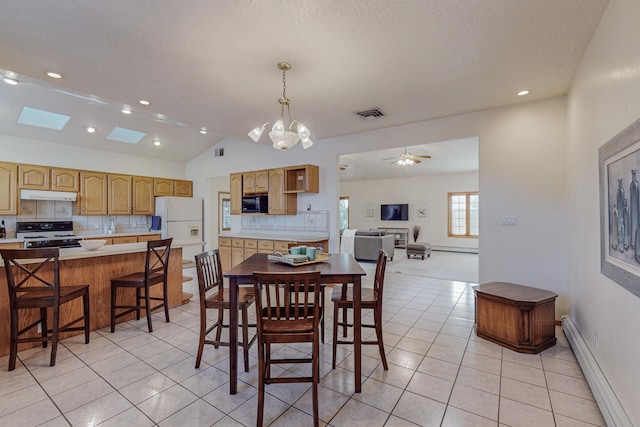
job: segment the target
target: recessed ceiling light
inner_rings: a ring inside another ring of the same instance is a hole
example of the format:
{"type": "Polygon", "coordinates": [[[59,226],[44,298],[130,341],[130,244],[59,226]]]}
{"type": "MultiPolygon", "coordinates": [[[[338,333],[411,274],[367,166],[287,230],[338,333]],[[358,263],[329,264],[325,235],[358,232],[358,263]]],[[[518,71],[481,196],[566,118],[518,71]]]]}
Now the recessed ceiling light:
{"type": "Polygon", "coordinates": [[[162,142],[158,140],[154,140],[153,143],[153,145],[158,146],[162,145],[162,142]]]}
{"type": "Polygon", "coordinates": [[[121,110],[123,114],[132,114],[132,112],[130,108],[130,107],[125,105],[122,109],[123,110],[121,110]]]}
{"type": "Polygon", "coordinates": [[[89,133],[94,133],[96,132],[96,128],[92,126],[89,126],[85,127],[86,132],[89,133]]]}
{"type": "Polygon", "coordinates": [[[530,93],[529,90],[520,90],[522,91],[518,92],[518,96],[522,96],[526,95],[530,93]]]}
{"type": "Polygon", "coordinates": [[[62,75],[58,73],[54,72],[48,72],[45,74],[51,78],[56,79],[61,79],[62,77],[62,75]]]}
{"type": "Polygon", "coordinates": [[[204,135],[206,135],[208,132],[206,128],[204,127],[203,126],[200,130],[200,133],[204,135]]]}
{"type": "Polygon", "coordinates": [[[17,79],[8,76],[3,78],[4,82],[11,85],[16,85],[19,83],[17,79]]]}
{"type": "Polygon", "coordinates": [[[150,101],[142,99],[142,100],[139,101],[140,104],[143,105],[147,106],[150,105],[150,101]]]}

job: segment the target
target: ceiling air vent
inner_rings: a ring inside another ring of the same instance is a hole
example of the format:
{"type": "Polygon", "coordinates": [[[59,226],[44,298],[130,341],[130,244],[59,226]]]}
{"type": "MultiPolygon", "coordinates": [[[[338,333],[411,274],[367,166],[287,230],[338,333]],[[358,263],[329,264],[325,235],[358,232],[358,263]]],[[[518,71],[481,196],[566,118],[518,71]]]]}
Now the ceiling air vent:
{"type": "Polygon", "coordinates": [[[378,108],[376,107],[371,109],[363,111],[357,112],[356,114],[366,120],[374,120],[385,116],[385,114],[378,108]]]}

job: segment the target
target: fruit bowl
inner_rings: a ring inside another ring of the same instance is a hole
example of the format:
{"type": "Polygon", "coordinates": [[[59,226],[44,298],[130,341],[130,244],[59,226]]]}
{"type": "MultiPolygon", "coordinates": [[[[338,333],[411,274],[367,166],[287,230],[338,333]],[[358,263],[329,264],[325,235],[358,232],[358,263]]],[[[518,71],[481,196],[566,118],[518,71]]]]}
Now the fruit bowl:
{"type": "Polygon", "coordinates": [[[98,249],[102,247],[106,242],[106,240],[80,240],[79,243],[83,248],[89,251],[93,251],[98,249]]]}

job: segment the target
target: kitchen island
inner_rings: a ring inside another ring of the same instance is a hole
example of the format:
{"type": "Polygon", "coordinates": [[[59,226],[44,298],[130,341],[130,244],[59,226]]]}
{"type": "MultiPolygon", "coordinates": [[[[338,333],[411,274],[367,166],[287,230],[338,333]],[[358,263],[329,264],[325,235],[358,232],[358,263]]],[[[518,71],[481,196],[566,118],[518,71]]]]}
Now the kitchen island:
{"type": "MultiPolygon", "coordinates": [[[[60,248],[60,280],[61,286],[88,284],[90,297],[90,324],[91,330],[103,328],[110,325],[110,279],[144,270],[147,243],[130,243],[128,244],[106,245],[96,251],[88,251],[82,248],[60,248]]],[[[174,241],[170,253],[168,274],[169,306],[176,307],[182,303],[182,248],[194,243],[174,241]]],[[[0,261],[0,357],[9,353],[10,324],[9,302],[4,265],[0,261]]],[[[75,317],[82,311],[80,300],[61,305],[61,321],[75,317]]],[[[30,314],[21,314],[20,324],[24,326],[38,317],[35,310],[30,314]]],[[[118,300],[132,301],[135,297],[134,289],[128,289],[131,293],[118,292],[118,300]]],[[[19,351],[38,345],[40,343],[29,343],[19,346],[19,351]]],[[[126,320],[136,318],[133,313],[121,319],[126,320]]],[[[163,292],[160,288],[152,290],[151,295],[163,292]]],[[[61,334],[61,338],[66,338],[73,333],[61,334]]],[[[141,316],[145,314],[143,309],[141,316]]]]}

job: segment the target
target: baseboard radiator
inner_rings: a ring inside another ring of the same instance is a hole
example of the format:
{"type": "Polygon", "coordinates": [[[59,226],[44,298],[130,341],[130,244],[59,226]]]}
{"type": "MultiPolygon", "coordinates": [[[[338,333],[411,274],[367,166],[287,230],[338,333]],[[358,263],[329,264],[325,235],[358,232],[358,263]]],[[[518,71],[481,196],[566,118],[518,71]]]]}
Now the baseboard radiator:
{"type": "Polygon", "coordinates": [[[570,316],[566,315],[562,317],[562,327],[593,394],[607,426],[634,427],[624,410],[592,354],[587,345],[570,316]]]}
{"type": "Polygon", "coordinates": [[[473,253],[478,254],[478,248],[465,248],[459,247],[439,246],[432,246],[432,250],[437,251],[454,252],[469,253],[473,253]]]}

